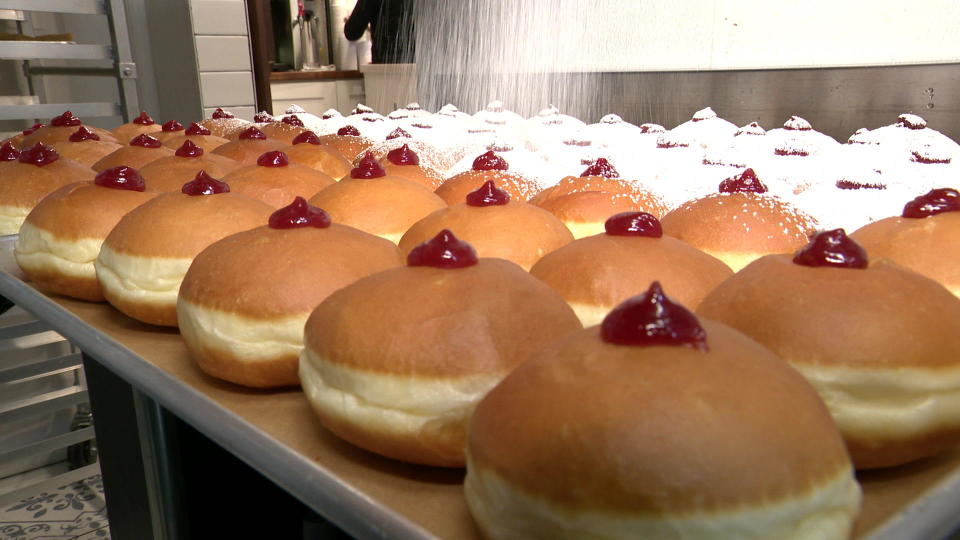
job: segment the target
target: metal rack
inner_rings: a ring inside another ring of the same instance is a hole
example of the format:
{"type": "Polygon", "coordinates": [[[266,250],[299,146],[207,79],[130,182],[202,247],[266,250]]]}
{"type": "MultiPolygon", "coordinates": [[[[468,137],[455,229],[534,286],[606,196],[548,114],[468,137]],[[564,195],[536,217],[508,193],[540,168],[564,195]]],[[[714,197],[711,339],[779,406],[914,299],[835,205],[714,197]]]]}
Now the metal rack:
{"type": "Polygon", "coordinates": [[[30,12],[40,12],[102,16],[107,18],[111,42],[109,45],[38,41],[0,41],[0,59],[21,60],[24,64],[24,72],[28,79],[32,94],[41,86],[35,78],[47,75],[105,76],[117,79],[119,101],[83,103],[48,103],[5,105],[0,104],[0,120],[33,119],[46,119],[68,109],[80,116],[92,117],[121,116],[125,121],[135,116],[139,110],[137,91],[137,69],[133,59],[123,0],[0,0],[0,17],[17,20],[18,31],[33,34],[30,12]],[[78,66],[60,67],[44,67],[31,64],[36,60],[111,61],[111,68],[78,66]]]}
{"type": "Polygon", "coordinates": [[[48,325],[7,302],[0,317],[0,423],[4,427],[0,439],[0,477],[22,473],[42,467],[55,466],[59,463],[68,465],[69,470],[0,494],[0,508],[26,497],[96,474],[94,431],[80,353],[60,335],[52,331],[48,325]]]}

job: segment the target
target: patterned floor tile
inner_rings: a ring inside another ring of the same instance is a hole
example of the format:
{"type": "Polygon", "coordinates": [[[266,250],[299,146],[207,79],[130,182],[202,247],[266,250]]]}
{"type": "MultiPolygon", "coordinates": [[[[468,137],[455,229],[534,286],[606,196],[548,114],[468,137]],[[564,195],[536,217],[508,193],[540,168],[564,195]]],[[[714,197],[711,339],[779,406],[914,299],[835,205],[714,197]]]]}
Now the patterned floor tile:
{"type": "Polygon", "coordinates": [[[35,495],[6,508],[0,508],[0,540],[109,540],[110,536],[108,525],[105,500],[101,476],[96,475],[74,483],[62,486],[55,490],[35,495]]]}

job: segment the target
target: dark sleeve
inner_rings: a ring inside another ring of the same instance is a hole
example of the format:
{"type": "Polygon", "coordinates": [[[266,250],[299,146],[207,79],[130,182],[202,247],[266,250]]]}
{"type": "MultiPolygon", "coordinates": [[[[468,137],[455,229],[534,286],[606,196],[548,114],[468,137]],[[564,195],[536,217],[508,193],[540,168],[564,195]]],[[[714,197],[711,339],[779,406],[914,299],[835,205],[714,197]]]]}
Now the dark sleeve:
{"type": "Polygon", "coordinates": [[[358,0],[357,4],[346,22],[344,29],[344,35],[348,40],[353,41],[360,39],[368,27],[370,23],[374,21],[378,14],[380,7],[380,0],[358,0]]]}

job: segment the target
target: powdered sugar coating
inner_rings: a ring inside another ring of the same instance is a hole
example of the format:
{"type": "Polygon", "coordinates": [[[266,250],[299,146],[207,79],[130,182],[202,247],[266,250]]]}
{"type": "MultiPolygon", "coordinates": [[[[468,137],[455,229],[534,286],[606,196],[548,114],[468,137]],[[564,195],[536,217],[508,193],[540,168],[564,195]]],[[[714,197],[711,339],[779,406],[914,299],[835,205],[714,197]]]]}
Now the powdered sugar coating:
{"type": "Polygon", "coordinates": [[[929,127],[923,117],[908,113],[899,116],[895,123],[872,130],[862,127],[842,145],[816,130],[802,116],[789,117],[782,128],[766,130],[755,121],[735,129],[708,107],[694,113],[689,121],[668,132],[658,124],[633,125],[616,114],[608,114],[589,126],[549,105],[528,120],[505,109],[502,102],[493,102],[473,117],[448,104],[432,115],[412,104],[392,112],[389,119],[359,104],[355,115],[344,117],[333,109],[318,118],[292,106],[287,114],[296,114],[308,129],[325,136],[348,124],[356,127],[363,135],[379,141],[399,126],[413,137],[377,143],[372,149],[377,157],[405,143],[416,142],[423,165],[447,177],[470,168],[474,157],[490,149],[498,150],[510,164],[511,171],[535,179],[537,188],[549,187],[565,176],[578,174],[600,156],[614,162],[621,175],[655,192],[670,207],[679,207],[690,200],[714,194],[720,181],[747,167],[754,168],[761,179],[779,199],[817,216],[825,226],[852,229],[873,220],[899,214],[904,202],[935,187],[956,186],[960,171],[960,145],[929,127]],[[705,144],[698,138],[710,124],[722,125],[725,135],[705,144]]]}
{"type": "Polygon", "coordinates": [[[419,103],[415,102],[411,102],[405,106],[391,112],[387,117],[392,120],[397,120],[409,118],[416,118],[433,116],[430,112],[422,109],[419,103]]]}
{"type": "Polygon", "coordinates": [[[915,130],[923,129],[927,127],[927,121],[918,115],[907,113],[899,115],[897,125],[915,130]]]}
{"type": "Polygon", "coordinates": [[[787,130],[796,131],[811,131],[813,128],[809,121],[801,117],[797,116],[792,116],[783,124],[783,129],[787,130]]]}
{"type": "Polygon", "coordinates": [[[512,111],[505,109],[502,101],[494,100],[489,103],[485,108],[477,112],[473,117],[483,123],[494,126],[505,126],[524,123],[526,119],[522,116],[512,111]]]}
{"type": "Polygon", "coordinates": [[[461,111],[455,106],[451,104],[446,104],[438,110],[435,116],[445,117],[449,118],[458,119],[462,119],[471,118],[470,115],[461,111]]]}
{"type": "Polygon", "coordinates": [[[670,131],[671,139],[676,140],[686,140],[705,148],[718,144],[726,144],[737,131],[736,125],[719,117],[712,108],[708,107],[695,112],[690,120],[679,125],[670,131]]]}
{"type": "Polygon", "coordinates": [[[774,149],[785,144],[800,145],[810,154],[818,154],[838,148],[839,143],[831,137],[815,130],[807,120],[798,116],[791,116],[784,124],[783,128],[772,129],[767,131],[767,136],[774,149]],[[794,141],[789,143],[786,141],[794,141]]]}
{"type": "Polygon", "coordinates": [[[513,142],[503,138],[494,138],[479,152],[471,152],[450,168],[449,174],[454,175],[471,169],[475,158],[481,153],[488,151],[494,151],[499,156],[506,160],[509,165],[508,171],[529,180],[534,184],[536,192],[555,184],[559,177],[543,154],[527,150],[522,143],[513,142]]]}
{"type": "Polygon", "coordinates": [[[444,155],[439,149],[427,142],[405,138],[397,138],[376,143],[369,148],[353,162],[355,167],[366,153],[370,153],[378,160],[383,159],[389,152],[405,145],[416,154],[419,160],[419,165],[428,175],[438,178],[444,178],[449,167],[447,163],[448,156],[444,155]]]}
{"type": "Polygon", "coordinates": [[[746,136],[761,136],[766,135],[766,131],[758,122],[754,121],[738,128],[734,135],[735,137],[746,136]]]}
{"type": "Polygon", "coordinates": [[[557,107],[552,105],[543,109],[535,116],[527,120],[525,135],[527,148],[535,151],[547,146],[569,139],[581,128],[586,125],[582,121],[566,114],[562,114],[557,107]]]}

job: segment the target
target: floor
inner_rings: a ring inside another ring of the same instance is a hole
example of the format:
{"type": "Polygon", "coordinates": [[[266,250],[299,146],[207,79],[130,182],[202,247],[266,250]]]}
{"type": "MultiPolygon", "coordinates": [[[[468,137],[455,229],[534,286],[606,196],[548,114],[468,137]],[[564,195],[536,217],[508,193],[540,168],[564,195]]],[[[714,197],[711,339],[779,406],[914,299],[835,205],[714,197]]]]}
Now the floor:
{"type": "Polygon", "coordinates": [[[100,539],[109,540],[110,536],[107,518],[104,491],[100,475],[97,474],[86,479],[59,487],[55,490],[42,492],[0,509],[0,540],[87,540],[100,539]]]}

